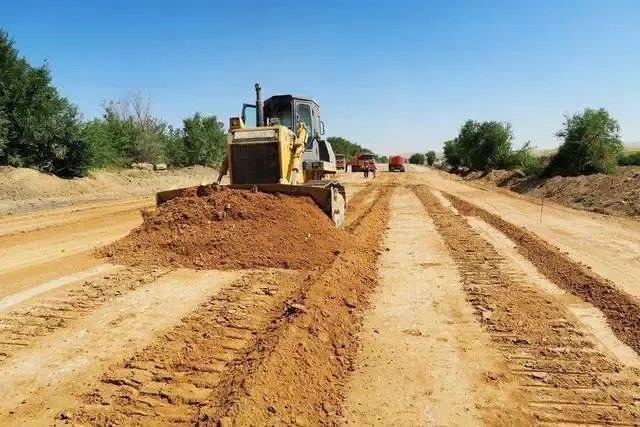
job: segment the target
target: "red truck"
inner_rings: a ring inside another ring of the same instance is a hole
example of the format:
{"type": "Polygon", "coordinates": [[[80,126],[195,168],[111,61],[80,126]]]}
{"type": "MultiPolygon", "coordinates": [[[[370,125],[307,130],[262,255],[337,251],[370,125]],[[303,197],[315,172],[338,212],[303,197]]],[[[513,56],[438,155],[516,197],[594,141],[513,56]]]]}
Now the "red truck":
{"type": "Polygon", "coordinates": [[[336,154],[336,169],[339,170],[345,170],[346,172],[346,162],[345,155],[343,154],[336,154]]]}
{"type": "Polygon", "coordinates": [[[403,156],[399,155],[394,155],[389,157],[388,168],[390,172],[398,171],[403,172],[405,171],[405,164],[406,160],[403,156]]]}

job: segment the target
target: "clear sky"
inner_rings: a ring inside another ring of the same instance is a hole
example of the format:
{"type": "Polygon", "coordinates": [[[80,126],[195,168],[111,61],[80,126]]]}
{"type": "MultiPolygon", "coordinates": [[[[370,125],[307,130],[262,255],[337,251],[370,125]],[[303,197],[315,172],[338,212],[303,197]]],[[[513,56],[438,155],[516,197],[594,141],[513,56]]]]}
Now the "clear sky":
{"type": "Polygon", "coordinates": [[[197,111],[217,115],[227,124],[229,116],[238,115],[242,102],[253,101],[253,82],[261,82],[266,95],[292,93],[314,97],[319,102],[328,135],[343,136],[382,153],[440,150],[443,141],[454,136],[465,119],[510,121],[514,129],[517,146],[528,139],[541,149],[558,145],[553,133],[560,128],[564,114],[588,107],[606,107],[621,123],[624,142],[640,142],[640,1],[595,0],[479,1],[239,1],[55,1],[5,0],[0,10],[0,25],[9,31],[22,55],[37,65],[48,60],[55,84],[89,118],[100,114],[102,101],[121,97],[134,87],[153,96],[155,115],[180,126],[182,118],[197,111]]]}

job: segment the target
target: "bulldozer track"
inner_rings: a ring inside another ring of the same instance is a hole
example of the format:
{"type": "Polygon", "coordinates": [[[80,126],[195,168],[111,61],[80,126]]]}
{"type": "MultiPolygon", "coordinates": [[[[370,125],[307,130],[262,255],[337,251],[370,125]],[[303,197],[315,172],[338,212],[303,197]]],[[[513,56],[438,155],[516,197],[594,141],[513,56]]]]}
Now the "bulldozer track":
{"type": "MultiPolygon", "coordinates": [[[[411,186],[434,221],[458,267],[468,300],[475,308],[477,317],[502,353],[530,408],[534,422],[554,424],[594,424],[637,425],[640,421],[638,406],[640,399],[640,384],[637,370],[623,366],[610,355],[596,348],[595,338],[583,329],[568,310],[548,295],[525,282],[522,277],[510,273],[505,267],[506,260],[499,255],[491,245],[476,233],[462,216],[454,214],[440,203],[427,186],[411,186]]],[[[461,205],[452,200],[459,210],[461,205]]]]}
{"type": "Polygon", "coordinates": [[[72,322],[81,318],[107,302],[124,293],[146,285],[166,274],[168,270],[158,269],[143,269],[127,268],[115,274],[107,274],[95,279],[87,280],[79,286],[75,286],[61,294],[24,308],[10,309],[4,313],[0,312],[0,365],[22,347],[30,346],[41,338],[59,329],[67,326],[72,322]]]}
{"type": "Polygon", "coordinates": [[[640,351],[640,301],[621,291],[611,282],[590,271],[583,266],[576,263],[556,249],[531,233],[457,197],[450,194],[444,194],[454,206],[466,216],[478,216],[501,231],[516,243],[519,252],[528,259],[550,280],[562,289],[579,297],[599,308],[604,314],[617,337],[636,351],[640,351]]]}

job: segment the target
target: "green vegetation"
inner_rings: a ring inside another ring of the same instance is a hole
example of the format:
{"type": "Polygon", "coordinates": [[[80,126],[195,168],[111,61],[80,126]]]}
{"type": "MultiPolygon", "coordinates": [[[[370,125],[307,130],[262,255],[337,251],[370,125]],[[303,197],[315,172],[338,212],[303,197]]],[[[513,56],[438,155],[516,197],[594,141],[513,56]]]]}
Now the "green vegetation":
{"type": "Polygon", "coordinates": [[[458,138],[444,142],[444,158],[454,168],[464,167],[474,170],[487,171],[493,169],[504,169],[511,170],[521,168],[526,174],[537,175],[543,170],[539,160],[535,155],[529,142],[525,143],[520,150],[512,150],[513,133],[510,124],[493,121],[487,122],[477,122],[469,120],[461,127],[458,138]]]}
{"type": "MultiPolygon", "coordinates": [[[[347,159],[360,153],[361,152],[373,153],[373,151],[369,149],[358,144],[354,143],[347,139],[342,137],[332,137],[327,137],[327,141],[331,144],[334,153],[339,154],[344,154],[347,159]]],[[[376,161],[381,162],[383,157],[376,156],[376,161]]]]}
{"type": "Polygon", "coordinates": [[[85,174],[89,154],[82,133],[82,125],[77,109],[58,93],[51,83],[51,76],[46,64],[38,67],[31,66],[24,58],[20,58],[13,42],[5,31],[0,30],[0,165],[35,168],[62,176],[76,176],[85,174]]]}
{"type": "Polygon", "coordinates": [[[640,152],[635,152],[625,155],[621,155],[618,159],[618,165],[623,166],[640,166],[640,152]]]}
{"type": "Polygon", "coordinates": [[[612,173],[616,170],[617,161],[622,153],[624,146],[620,139],[620,127],[616,119],[611,116],[603,107],[598,110],[587,108],[584,112],[565,117],[564,128],[556,133],[557,137],[565,139],[562,144],[544,172],[546,176],[560,175],[565,176],[599,173],[612,173]]]}
{"type": "Polygon", "coordinates": [[[437,157],[435,152],[433,151],[428,151],[425,156],[427,164],[430,166],[431,166],[435,163],[436,157],[437,157]]]}
{"type": "Polygon", "coordinates": [[[410,164],[423,165],[425,162],[425,155],[421,153],[414,153],[409,157],[408,161],[410,164]]]}
{"type": "Polygon", "coordinates": [[[176,166],[201,165],[216,165],[222,160],[226,147],[226,137],[223,124],[214,116],[204,116],[198,113],[183,120],[183,129],[174,129],[162,120],[153,116],[150,99],[135,91],[126,99],[105,103],[102,117],[86,122],[82,121],[76,107],[59,95],[51,83],[51,75],[46,65],[35,67],[19,56],[13,42],[5,31],[0,31],[0,165],[34,168],[63,177],[84,176],[89,168],[97,168],[111,166],[127,166],[134,162],[158,163],[164,161],[176,166]]]}

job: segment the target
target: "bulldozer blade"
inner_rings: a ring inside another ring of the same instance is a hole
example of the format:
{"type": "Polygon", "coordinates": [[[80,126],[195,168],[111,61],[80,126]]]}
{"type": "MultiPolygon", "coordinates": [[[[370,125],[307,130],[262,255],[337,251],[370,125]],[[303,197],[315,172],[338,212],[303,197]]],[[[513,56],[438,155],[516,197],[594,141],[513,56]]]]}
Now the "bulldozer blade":
{"type": "MultiPolygon", "coordinates": [[[[337,228],[344,222],[346,208],[344,187],[340,183],[333,181],[311,181],[302,185],[274,184],[241,184],[219,186],[235,189],[255,190],[267,193],[283,194],[300,197],[310,197],[315,203],[332,221],[337,228]]],[[[211,193],[211,185],[188,187],[164,191],[156,193],[156,205],[160,205],[175,198],[182,197],[204,196],[211,193]]]]}

